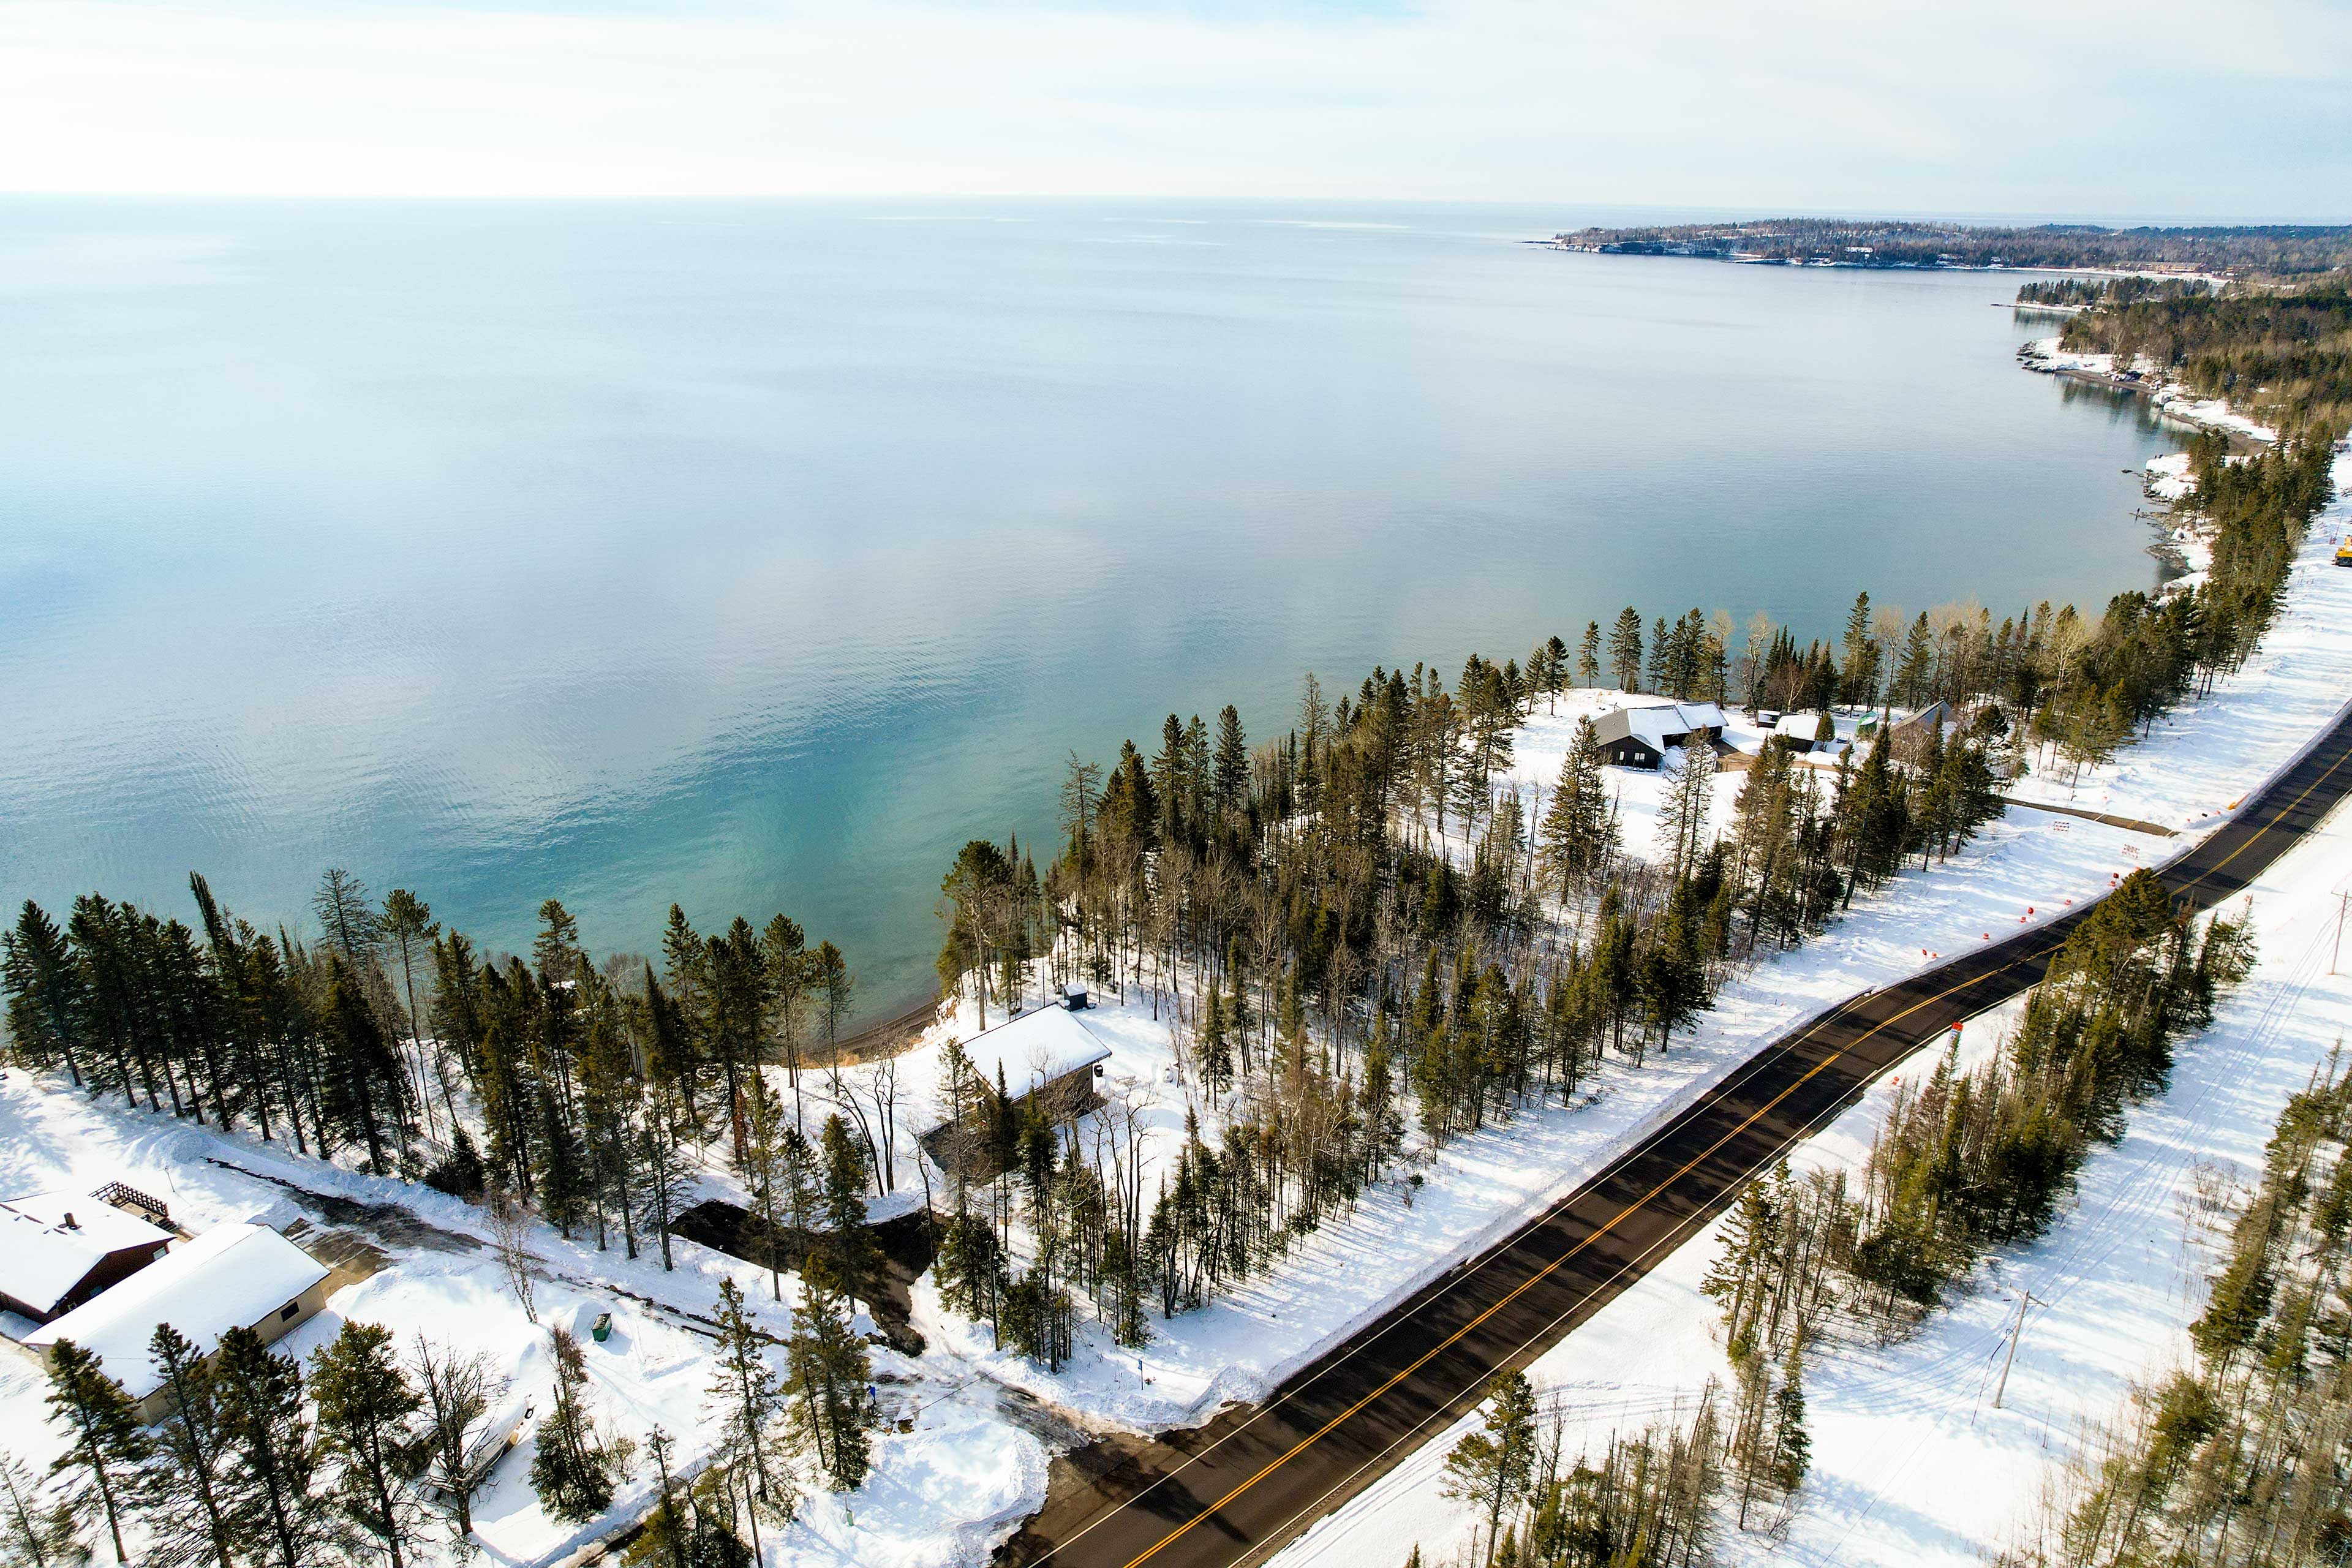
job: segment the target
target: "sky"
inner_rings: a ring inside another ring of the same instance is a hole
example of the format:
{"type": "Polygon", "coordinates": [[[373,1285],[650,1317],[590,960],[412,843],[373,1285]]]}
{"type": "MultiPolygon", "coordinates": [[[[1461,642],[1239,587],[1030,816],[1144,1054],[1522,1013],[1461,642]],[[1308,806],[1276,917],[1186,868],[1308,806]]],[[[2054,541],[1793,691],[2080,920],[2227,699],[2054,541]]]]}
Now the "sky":
{"type": "Polygon", "coordinates": [[[1882,0],[1277,0],[1266,5],[889,0],[0,0],[0,192],[349,196],[997,195],[1564,202],[1780,211],[2342,220],[2352,216],[2352,6],[2342,0],[2148,0],[2130,5],[1991,0],[1911,5],[1882,0]]]}

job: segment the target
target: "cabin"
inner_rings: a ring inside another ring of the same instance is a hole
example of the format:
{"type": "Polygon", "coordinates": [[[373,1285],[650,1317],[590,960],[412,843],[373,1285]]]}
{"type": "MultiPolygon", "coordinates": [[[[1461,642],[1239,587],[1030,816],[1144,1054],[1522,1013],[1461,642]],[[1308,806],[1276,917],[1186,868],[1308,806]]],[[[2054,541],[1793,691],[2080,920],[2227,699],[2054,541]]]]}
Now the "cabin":
{"type": "Polygon", "coordinates": [[[1074,1108],[1093,1093],[1093,1081],[1110,1055],[1110,1049],[1066,1006],[1048,1005],[1025,1012],[962,1043],[961,1049],[976,1078],[992,1091],[1001,1087],[1008,1100],[1016,1103],[1035,1094],[1050,1111],[1074,1108]]]}
{"type": "MultiPolygon", "coordinates": [[[[174,1238],[144,1210],[110,1201],[102,1189],[93,1194],[55,1192],[29,1194],[0,1203],[0,1309],[36,1329],[70,1312],[156,1261],[174,1238]]],[[[156,1217],[168,1217],[155,1204],[156,1217]]]]}
{"type": "Polygon", "coordinates": [[[964,1097],[964,1116],[959,1121],[944,1081],[940,1086],[934,1125],[918,1134],[918,1142],[943,1171],[961,1171],[970,1180],[984,1180],[997,1173],[988,1130],[998,1089],[1013,1106],[1033,1101],[1050,1118],[1077,1113],[1093,1103],[1095,1080],[1103,1074],[1111,1049],[1074,1015],[1078,998],[1071,997],[1064,1005],[1047,1005],[1024,1013],[961,1044],[973,1077],[986,1092],[964,1097]]]}
{"type": "Polygon", "coordinates": [[[1720,708],[1711,702],[1621,708],[1601,715],[1593,723],[1604,759],[1612,765],[1653,769],[1661,766],[1667,750],[1696,744],[1712,744],[1720,740],[1727,721],[1720,708]]]}
{"type": "Polygon", "coordinates": [[[248,1328],[271,1343],[315,1316],[324,1307],[330,1269],[275,1230],[254,1223],[233,1223],[214,1227],[173,1249],[113,1288],[44,1325],[22,1341],[25,1348],[46,1359],[63,1340],[99,1354],[103,1369],[124,1387],[142,1422],[152,1423],[170,1414],[170,1402],[148,1355],[148,1344],[159,1324],[168,1322],[208,1357],[230,1329],[248,1328]]]}
{"type": "Polygon", "coordinates": [[[1633,722],[1633,710],[1618,710],[1601,715],[1592,722],[1603,759],[1610,765],[1654,770],[1663,763],[1663,746],[1640,731],[1633,722]]]}

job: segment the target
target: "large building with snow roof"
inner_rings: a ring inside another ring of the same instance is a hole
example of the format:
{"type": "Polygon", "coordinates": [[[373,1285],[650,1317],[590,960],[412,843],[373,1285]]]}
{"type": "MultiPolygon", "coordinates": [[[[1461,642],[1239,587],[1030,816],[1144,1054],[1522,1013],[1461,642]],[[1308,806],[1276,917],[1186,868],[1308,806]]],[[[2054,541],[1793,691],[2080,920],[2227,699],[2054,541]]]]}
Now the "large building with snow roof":
{"type": "Polygon", "coordinates": [[[96,1194],[53,1191],[0,1202],[0,1310],[25,1321],[11,1328],[42,1325],[71,1311],[157,1260],[173,1238],[171,1233],[96,1194]]]}
{"type": "Polygon", "coordinates": [[[62,1340],[99,1354],[103,1370],[123,1386],[144,1421],[154,1421],[170,1413],[147,1349],[157,1326],[168,1322],[208,1356],[231,1329],[250,1328],[266,1342],[273,1342],[315,1315],[324,1305],[330,1269],[275,1230],[253,1223],[232,1223],[210,1228],[97,1297],[50,1321],[25,1338],[24,1346],[46,1358],[62,1340]]]}

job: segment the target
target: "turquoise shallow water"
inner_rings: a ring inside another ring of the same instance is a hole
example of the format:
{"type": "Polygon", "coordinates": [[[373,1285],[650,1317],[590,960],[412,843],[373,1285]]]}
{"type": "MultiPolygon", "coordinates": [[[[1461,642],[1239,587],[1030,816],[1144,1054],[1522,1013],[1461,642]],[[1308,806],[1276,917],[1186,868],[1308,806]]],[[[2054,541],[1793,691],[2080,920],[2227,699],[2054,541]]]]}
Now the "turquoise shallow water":
{"type": "Polygon", "coordinates": [[[1511,655],[1619,608],[1763,610],[1828,633],[1859,587],[1912,610],[1973,596],[2002,615],[2044,596],[2091,605],[2154,579],[2130,468],[2173,443],[2133,408],[2018,371],[2014,345],[2051,327],[1996,308],[2014,279],[1764,268],[1552,253],[1512,241],[1609,215],[1537,209],[999,204],[384,205],[6,202],[0,212],[0,897],[60,903],[92,887],[183,912],[192,868],[241,913],[292,920],[327,864],[417,891],[488,943],[522,946],[541,898],[562,896],[595,947],[647,951],[671,900],[703,922],[786,910],[848,951],[870,1014],[927,984],[940,872],[971,834],[1045,836],[1062,762],[1234,700],[1255,734],[1280,729],[1307,668],[1351,685],[1373,664],[1511,655]]]}

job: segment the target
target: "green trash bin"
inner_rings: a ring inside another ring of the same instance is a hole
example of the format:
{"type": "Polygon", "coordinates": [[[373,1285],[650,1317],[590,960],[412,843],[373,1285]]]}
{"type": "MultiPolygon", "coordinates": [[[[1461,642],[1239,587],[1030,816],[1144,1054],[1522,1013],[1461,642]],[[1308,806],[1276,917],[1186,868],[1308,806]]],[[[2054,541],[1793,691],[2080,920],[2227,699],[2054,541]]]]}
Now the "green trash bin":
{"type": "Polygon", "coordinates": [[[602,1343],[609,1339],[612,1330],[612,1316],[610,1311],[599,1313],[592,1327],[592,1337],[597,1342],[602,1343]]]}

